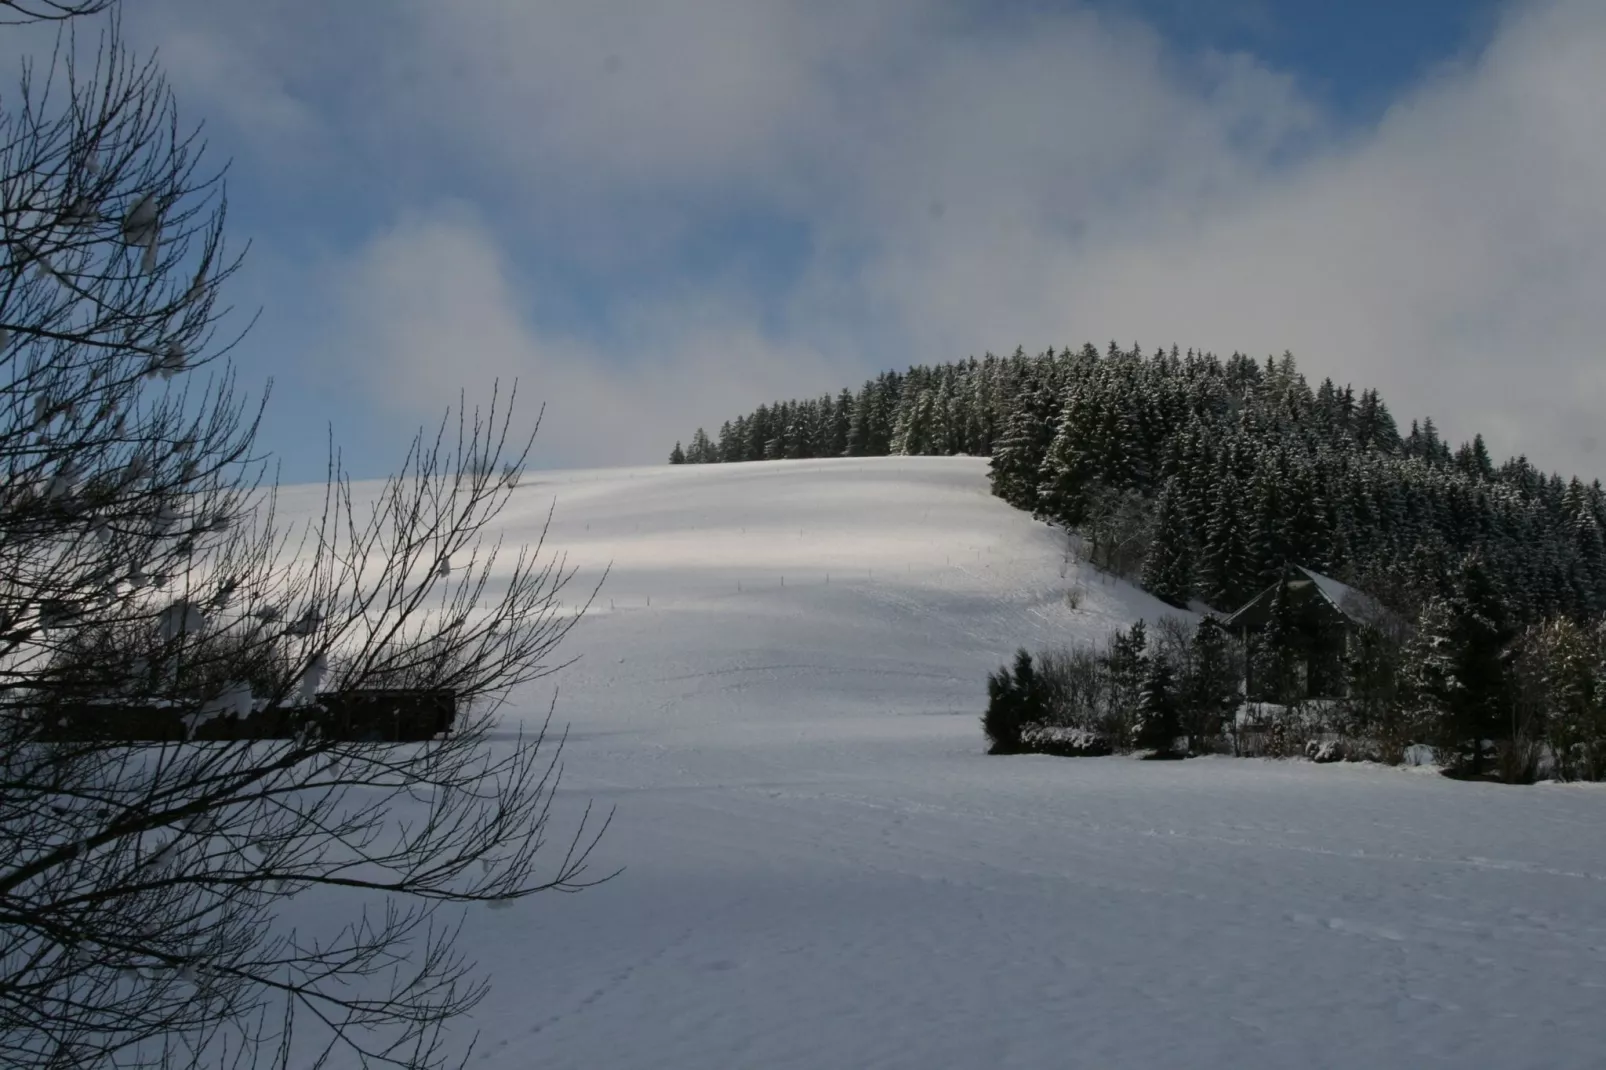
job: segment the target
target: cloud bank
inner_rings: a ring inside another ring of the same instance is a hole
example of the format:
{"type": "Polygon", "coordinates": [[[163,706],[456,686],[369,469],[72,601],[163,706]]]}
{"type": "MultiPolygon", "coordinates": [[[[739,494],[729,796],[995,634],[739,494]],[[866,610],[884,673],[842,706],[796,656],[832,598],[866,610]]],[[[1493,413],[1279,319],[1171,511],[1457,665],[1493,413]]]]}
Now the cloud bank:
{"type": "Polygon", "coordinates": [[[989,5],[901,0],[865,5],[776,0],[396,3],[380,23],[300,0],[276,6],[172,0],[140,15],[141,38],[160,45],[183,101],[206,112],[239,167],[274,174],[274,210],[317,203],[333,184],[372,185],[364,216],[325,241],[304,288],[266,297],[268,317],[292,315],[313,290],[323,319],[313,348],[376,413],[430,415],[462,387],[482,396],[497,375],[550,402],[542,437],[549,463],[602,464],[658,461],[673,441],[774,397],[833,392],[890,366],[1110,339],[1265,355],[1291,349],[1309,375],[1381,388],[1399,417],[1431,414],[1452,440],[1483,432],[1497,454],[1525,452],[1543,467],[1606,476],[1597,442],[1606,399],[1606,207],[1605,6],[1584,0],[1513,3],[1483,51],[1428,73],[1368,127],[1338,122],[1302,94],[1297,79],[1245,54],[1181,53],[1139,20],[1091,10],[987,17],[989,5]]]}

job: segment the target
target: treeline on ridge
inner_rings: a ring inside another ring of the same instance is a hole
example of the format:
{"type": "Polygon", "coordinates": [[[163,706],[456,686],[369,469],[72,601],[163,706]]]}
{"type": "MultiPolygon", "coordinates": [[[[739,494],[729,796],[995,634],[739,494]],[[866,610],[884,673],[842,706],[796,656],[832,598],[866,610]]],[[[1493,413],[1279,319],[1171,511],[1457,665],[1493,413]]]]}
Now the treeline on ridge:
{"type": "Polygon", "coordinates": [[[699,428],[687,449],[676,443],[671,462],[699,463],[847,456],[968,454],[990,456],[993,493],[1018,507],[1083,534],[1096,564],[1131,579],[1178,607],[1196,600],[1228,612],[1276,579],[1285,562],[1294,561],[1361,587],[1412,620],[1433,600],[1452,598],[1460,561],[1473,554],[1482,561],[1513,625],[1565,616],[1591,620],[1606,610],[1606,498],[1599,483],[1542,474],[1523,456],[1494,465],[1480,435],[1455,449],[1441,439],[1431,419],[1415,421],[1403,435],[1378,391],[1338,387],[1328,378],[1313,390],[1289,354],[1265,361],[1195,352],[1123,350],[1112,343],[1104,354],[1094,347],[976,359],[881,373],[857,391],[767,404],[723,424],[715,441],[699,428]]]}

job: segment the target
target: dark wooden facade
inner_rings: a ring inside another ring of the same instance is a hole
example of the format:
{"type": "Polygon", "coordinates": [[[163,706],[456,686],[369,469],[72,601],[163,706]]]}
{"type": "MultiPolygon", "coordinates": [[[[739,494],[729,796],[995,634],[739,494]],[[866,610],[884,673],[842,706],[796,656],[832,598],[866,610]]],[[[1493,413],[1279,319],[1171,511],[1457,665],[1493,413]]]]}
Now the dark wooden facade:
{"type": "Polygon", "coordinates": [[[1363,625],[1379,620],[1385,611],[1369,596],[1333,579],[1298,565],[1288,564],[1279,578],[1225,620],[1225,627],[1245,643],[1245,694],[1254,701],[1269,698],[1256,687],[1253,674],[1254,649],[1272,614],[1274,601],[1280,590],[1292,617],[1299,697],[1314,699],[1342,697],[1345,689],[1344,660],[1355,632],[1363,625]]]}

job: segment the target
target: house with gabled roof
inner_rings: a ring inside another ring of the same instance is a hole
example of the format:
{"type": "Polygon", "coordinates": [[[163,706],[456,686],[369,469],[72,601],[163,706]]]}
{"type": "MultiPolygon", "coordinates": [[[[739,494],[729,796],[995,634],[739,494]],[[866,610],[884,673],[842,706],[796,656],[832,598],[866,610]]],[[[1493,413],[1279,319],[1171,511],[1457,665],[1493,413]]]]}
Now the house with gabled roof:
{"type": "MultiPolygon", "coordinates": [[[[1224,626],[1251,647],[1269,622],[1277,594],[1281,591],[1290,610],[1298,637],[1297,666],[1301,689],[1307,698],[1330,698],[1342,696],[1344,689],[1343,661],[1353,635],[1363,626],[1391,628],[1395,617],[1373,597],[1342,582],[1290,562],[1277,580],[1224,620],[1224,626]]],[[[1251,672],[1246,668],[1246,695],[1255,695],[1251,672]]]]}

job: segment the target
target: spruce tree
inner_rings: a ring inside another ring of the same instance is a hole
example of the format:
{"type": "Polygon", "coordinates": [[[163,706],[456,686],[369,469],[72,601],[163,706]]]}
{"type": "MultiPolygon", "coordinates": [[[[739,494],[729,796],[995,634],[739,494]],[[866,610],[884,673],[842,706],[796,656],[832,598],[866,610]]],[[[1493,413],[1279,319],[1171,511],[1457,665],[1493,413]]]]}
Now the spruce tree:
{"type": "Polygon", "coordinates": [[[843,388],[837,398],[831,413],[830,433],[825,454],[826,456],[839,457],[849,455],[850,432],[854,415],[855,403],[854,396],[850,390],[843,388]]]}
{"type": "Polygon", "coordinates": [[[1552,745],[1557,774],[1563,779],[1598,779],[1603,770],[1598,767],[1606,737],[1606,691],[1602,691],[1600,628],[1585,628],[1566,618],[1558,618],[1534,629],[1530,639],[1540,657],[1547,737],[1552,745]]]}
{"type": "Polygon", "coordinates": [[[1249,488],[1250,506],[1252,519],[1247,541],[1250,571],[1257,586],[1274,582],[1289,561],[1289,549],[1285,536],[1289,518],[1286,505],[1291,496],[1284,493],[1278,472],[1269,459],[1259,466],[1249,488]]]}
{"type": "Polygon", "coordinates": [[[988,707],[982,719],[984,733],[991,744],[990,754],[1017,753],[1022,747],[1022,727],[1041,722],[1044,712],[1043,687],[1035,672],[1030,653],[1022,647],[1016,654],[1012,673],[1010,666],[1002,667],[988,676],[988,707]]]}
{"type": "Polygon", "coordinates": [[[1100,399],[1090,390],[1074,386],[1066,397],[1060,412],[1053,437],[1041,459],[1037,482],[1037,507],[1041,513],[1069,526],[1079,525],[1086,515],[1090,490],[1094,484],[1119,486],[1098,478],[1104,466],[1104,457],[1113,450],[1105,444],[1114,433],[1100,399]]]}
{"type": "Polygon", "coordinates": [[[1174,754],[1175,741],[1180,732],[1177,689],[1174,672],[1167,659],[1157,654],[1147,659],[1139,687],[1132,730],[1132,743],[1135,748],[1152,750],[1156,757],[1168,757],[1174,754]]]}
{"type": "Polygon", "coordinates": [[[684,460],[689,463],[710,463],[716,459],[714,448],[705,430],[699,426],[694,433],[690,448],[684,455],[684,460]]]}
{"type": "Polygon", "coordinates": [[[1238,482],[1228,474],[1218,482],[1217,494],[1211,513],[1204,545],[1204,558],[1201,564],[1201,593],[1211,606],[1227,612],[1235,611],[1251,597],[1255,589],[1243,525],[1240,517],[1241,499],[1238,482]]]}
{"type": "Polygon", "coordinates": [[[1038,485],[1042,478],[1043,457],[1054,434],[1055,398],[1046,385],[1033,380],[1024,386],[1022,396],[1017,399],[1017,407],[1008,417],[1000,439],[994,444],[989,477],[994,495],[1019,508],[1036,512],[1038,508],[1038,485]]]}
{"type": "Polygon", "coordinates": [[[1192,566],[1191,537],[1174,479],[1161,493],[1153,538],[1143,565],[1142,584],[1147,591],[1171,605],[1186,609],[1192,590],[1192,566]]]}
{"type": "Polygon", "coordinates": [[[1148,664],[1146,625],[1140,617],[1128,630],[1115,632],[1103,659],[1109,680],[1109,720],[1113,738],[1129,736],[1140,689],[1148,664]]]}
{"type": "Polygon", "coordinates": [[[1225,718],[1232,714],[1240,700],[1241,677],[1228,634],[1218,617],[1206,614],[1199,622],[1190,641],[1186,672],[1180,686],[1182,727],[1189,737],[1191,750],[1200,750],[1204,741],[1217,735],[1225,718]]]}
{"type": "Polygon", "coordinates": [[[1345,656],[1344,728],[1349,735],[1359,738],[1381,738],[1386,744],[1403,745],[1399,688],[1401,652],[1393,641],[1377,627],[1361,626],[1354,631],[1345,656]]]}
{"type": "Polygon", "coordinates": [[[1299,616],[1293,603],[1288,583],[1280,578],[1273,593],[1267,620],[1258,637],[1253,656],[1252,680],[1256,694],[1260,700],[1289,706],[1304,697],[1299,672],[1305,652],[1299,616]]]}
{"type": "Polygon", "coordinates": [[[1463,559],[1450,605],[1454,619],[1453,642],[1457,685],[1450,693],[1450,726],[1456,737],[1472,740],[1471,773],[1476,777],[1483,772],[1483,739],[1499,740],[1510,735],[1510,679],[1507,647],[1514,636],[1501,595],[1482,558],[1475,554],[1463,559]]]}
{"type": "Polygon", "coordinates": [[[1463,684],[1458,676],[1460,656],[1457,648],[1456,619],[1449,602],[1444,598],[1432,597],[1424,604],[1415,624],[1414,633],[1406,648],[1401,683],[1403,694],[1411,715],[1404,726],[1406,736],[1426,736],[1441,745],[1445,742],[1445,727],[1453,725],[1456,694],[1463,684]]]}
{"type": "Polygon", "coordinates": [[[679,441],[677,441],[669,455],[668,462],[673,465],[683,464],[686,463],[686,457],[679,441]]]}
{"type": "Polygon", "coordinates": [[[721,428],[718,448],[719,460],[728,463],[743,460],[743,444],[745,437],[745,419],[739,416],[734,422],[726,421],[721,428]]]}

